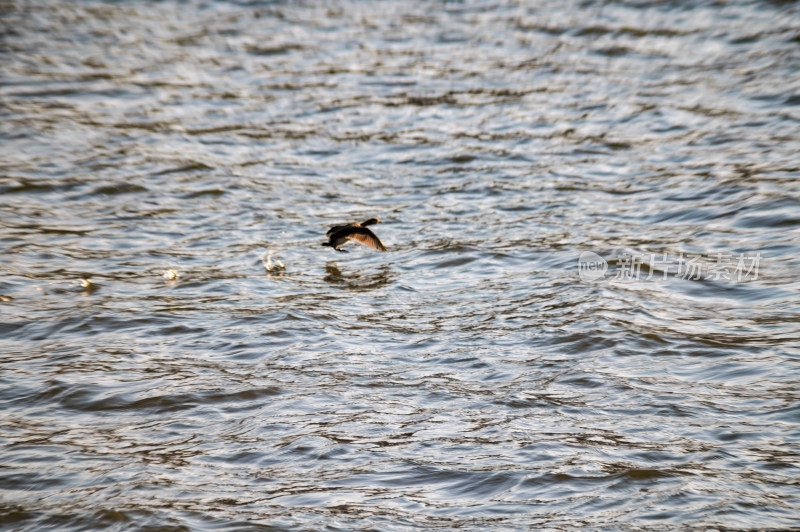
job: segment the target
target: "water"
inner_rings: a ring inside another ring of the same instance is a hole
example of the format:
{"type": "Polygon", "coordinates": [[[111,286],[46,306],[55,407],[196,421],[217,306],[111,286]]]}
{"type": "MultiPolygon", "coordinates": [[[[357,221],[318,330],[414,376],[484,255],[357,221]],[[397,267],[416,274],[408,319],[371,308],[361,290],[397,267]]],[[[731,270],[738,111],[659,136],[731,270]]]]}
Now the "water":
{"type": "Polygon", "coordinates": [[[800,10],[793,2],[456,2],[232,3],[211,1],[102,3],[11,0],[2,5],[0,160],[1,315],[0,522],[9,530],[249,530],[574,529],[786,528],[799,526],[800,324],[800,10]],[[319,246],[329,225],[375,217],[388,254],[354,244],[347,255],[319,246]],[[590,250],[609,265],[604,277],[588,281],[578,258],[590,250]],[[702,276],[677,272],[681,259],[702,269],[702,276]]]}

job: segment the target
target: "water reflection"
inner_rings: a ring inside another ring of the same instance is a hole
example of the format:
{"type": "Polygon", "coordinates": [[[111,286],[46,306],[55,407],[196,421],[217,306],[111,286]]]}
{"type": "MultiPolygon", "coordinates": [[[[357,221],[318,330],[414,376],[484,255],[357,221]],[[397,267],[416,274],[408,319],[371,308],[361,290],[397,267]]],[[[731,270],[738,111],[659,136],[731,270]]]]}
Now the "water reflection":
{"type": "Polygon", "coordinates": [[[339,289],[358,292],[375,290],[392,284],[396,280],[396,275],[389,265],[384,264],[377,267],[361,271],[352,266],[347,266],[344,273],[339,269],[337,261],[328,261],[325,266],[325,275],[322,280],[328,283],[339,289]]]}

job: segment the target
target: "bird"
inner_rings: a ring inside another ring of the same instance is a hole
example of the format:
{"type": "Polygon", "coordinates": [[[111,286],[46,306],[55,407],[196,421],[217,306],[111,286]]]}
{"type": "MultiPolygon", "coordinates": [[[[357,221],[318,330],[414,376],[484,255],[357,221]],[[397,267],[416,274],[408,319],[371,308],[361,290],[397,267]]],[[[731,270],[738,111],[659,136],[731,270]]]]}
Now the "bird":
{"type": "Polygon", "coordinates": [[[348,252],[340,247],[352,239],[382,252],[388,251],[387,249],[377,236],[369,229],[366,226],[377,224],[381,221],[376,218],[371,218],[361,223],[353,223],[342,225],[333,226],[325,235],[329,238],[329,242],[323,242],[322,246],[334,247],[335,251],[348,252]]]}

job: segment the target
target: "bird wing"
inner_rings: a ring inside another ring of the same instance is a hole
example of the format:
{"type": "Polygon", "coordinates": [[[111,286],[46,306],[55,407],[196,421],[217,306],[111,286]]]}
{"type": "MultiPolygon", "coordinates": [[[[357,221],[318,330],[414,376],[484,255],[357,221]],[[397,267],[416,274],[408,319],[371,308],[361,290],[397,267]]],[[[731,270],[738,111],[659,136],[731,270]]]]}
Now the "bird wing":
{"type": "Polygon", "coordinates": [[[348,236],[368,246],[383,252],[387,250],[386,248],[377,236],[369,229],[362,227],[353,227],[352,234],[348,236]]]}
{"type": "Polygon", "coordinates": [[[348,229],[349,225],[340,225],[338,226],[334,226],[332,227],[327,231],[326,236],[330,237],[333,234],[339,232],[343,230],[348,229]]]}

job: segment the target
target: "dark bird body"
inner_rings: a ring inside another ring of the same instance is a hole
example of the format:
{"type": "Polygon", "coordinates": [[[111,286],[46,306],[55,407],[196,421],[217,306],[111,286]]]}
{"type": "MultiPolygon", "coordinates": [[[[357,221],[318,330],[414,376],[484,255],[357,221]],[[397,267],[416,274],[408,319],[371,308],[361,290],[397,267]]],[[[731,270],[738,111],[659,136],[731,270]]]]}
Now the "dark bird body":
{"type": "Polygon", "coordinates": [[[326,234],[330,241],[322,243],[322,245],[332,247],[336,250],[342,252],[347,251],[339,248],[350,240],[354,240],[380,251],[386,251],[386,248],[380,240],[367,226],[380,223],[380,219],[372,218],[361,223],[354,223],[332,227],[326,234]]]}

